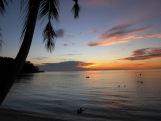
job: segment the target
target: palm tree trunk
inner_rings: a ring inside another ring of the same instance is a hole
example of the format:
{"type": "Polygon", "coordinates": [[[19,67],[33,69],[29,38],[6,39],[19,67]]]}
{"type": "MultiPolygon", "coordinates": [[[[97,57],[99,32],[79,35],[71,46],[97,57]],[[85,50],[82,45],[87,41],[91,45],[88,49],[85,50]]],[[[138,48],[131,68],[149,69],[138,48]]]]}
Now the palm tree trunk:
{"type": "Polygon", "coordinates": [[[16,77],[20,72],[23,67],[24,64],[28,55],[32,41],[35,28],[37,18],[38,14],[39,7],[40,3],[40,0],[29,0],[30,3],[29,4],[30,9],[28,15],[25,32],[24,34],[24,38],[22,44],[18,53],[15,59],[15,63],[13,67],[12,68],[12,72],[10,69],[9,73],[8,73],[3,81],[0,81],[0,105],[1,105],[6,96],[13,84],[15,79],[16,79],[16,77]],[[11,72],[13,73],[10,73],[11,72]]]}

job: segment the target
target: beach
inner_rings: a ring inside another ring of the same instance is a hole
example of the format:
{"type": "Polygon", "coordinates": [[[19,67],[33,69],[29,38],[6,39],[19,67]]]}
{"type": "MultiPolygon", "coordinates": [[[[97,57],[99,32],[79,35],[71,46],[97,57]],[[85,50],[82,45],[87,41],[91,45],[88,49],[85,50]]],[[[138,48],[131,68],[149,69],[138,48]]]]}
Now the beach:
{"type": "Polygon", "coordinates": [[[8,109],[0,108],[0,121],[63,121],[61,120],[50,118],[49,118],[46,116],[41,114],[35,113],[31,113],[22,111],[18,111],[10,109],[8,109]]]}

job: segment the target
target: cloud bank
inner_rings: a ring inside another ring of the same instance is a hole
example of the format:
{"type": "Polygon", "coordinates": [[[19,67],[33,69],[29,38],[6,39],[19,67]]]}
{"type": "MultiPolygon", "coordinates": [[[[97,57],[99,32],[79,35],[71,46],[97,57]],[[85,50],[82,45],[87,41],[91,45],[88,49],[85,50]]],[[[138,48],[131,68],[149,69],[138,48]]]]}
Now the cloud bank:
{"type": "Polygon", "coordinates": [[[41,65],[38,67],[42,70],[49,71],[82,71],[89,70],[88,67],[89,66],[94,64],[92,63],[88,63],[80,61],[63,61],[65,62],[55,63],[46,63],[42,65],[41,65]]]}
{"type": "Polygon", "coordinates": [[[100,36],[95,40],[97,41],[92,41],[88,43],[88,46],[110,46],[115,44],[126,43],[132,41],[140,40],[145,39],[161,39],[161,33],[149,34],[140,34],[140,32],[144,32],[150,28],[152,26],[138,27],[133,26],[135,25],[129,24],[123,24],[125,25],[121,25],[115,26],[112,28],[106,31],[100,36]]]}
{"type": "Polygon", "coordinates": [[[161,48],[146,48],[144,49],[140,49],[133,51],[133,53],[130,57],[124,58],[122,59],[125,60],[135,61],[138,60],[143,60],[155,58],[160,58],[161,56],[161,48]]]}

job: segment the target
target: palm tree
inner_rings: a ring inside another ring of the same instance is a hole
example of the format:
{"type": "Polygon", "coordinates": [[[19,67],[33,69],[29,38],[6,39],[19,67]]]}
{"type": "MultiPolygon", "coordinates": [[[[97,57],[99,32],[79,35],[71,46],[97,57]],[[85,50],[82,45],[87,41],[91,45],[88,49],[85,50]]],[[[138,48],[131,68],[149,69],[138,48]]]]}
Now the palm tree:
{"type": "MultiPolygon", "coordinates": [[[[13,84],[17,74],[20,72],[25,62],[29,52],[32,41],[36,23],[38,17],[38,15],[40,19],[44,17],[47,17],[48,21],[45,28],[43,32],[43,34],[45,45],[48,51],[51,53],[55,45],[54,41],[56,37],[56,34],[52,25],[52,20],[58,20],[59,14],[59,0],[22,0],[23,5],[26,5],[27,3],[27,9],[26,18],[21,38],[23,40],[19,51],[15,59],[15,63],[14,65],[5,78],[6,79],[1,82],[0,83],[0,104],[2,103],[13,84]]],[[[78,4],[78,0],[73,0],[74,4],[73,8],[72,9],[75,18],[79,18],[79,14],[80,8],[78,4]]],[[[1,8],[0,11],[3,13],[5,9],[4,5],[7,4],[6,0],[0,0],[0,4],[1,8]]]]}
{"type": "MultiPolygon", "coordinates": [[[[5,0],[0,0],[0,13],[2,16],[5,11],[5,6],[7,5],[7,1],[5,0]]],[[[1,38],[2,36],[1,31],[1,27],[0,30],[0,49],[2,45],[2,41],[3,42],[1,38]]]]}

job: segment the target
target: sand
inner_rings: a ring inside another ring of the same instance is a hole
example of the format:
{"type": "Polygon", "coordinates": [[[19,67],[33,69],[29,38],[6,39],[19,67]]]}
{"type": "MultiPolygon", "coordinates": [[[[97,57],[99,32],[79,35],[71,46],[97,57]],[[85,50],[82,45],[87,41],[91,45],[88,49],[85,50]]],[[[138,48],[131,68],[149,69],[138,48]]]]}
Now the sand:
{"type": "Polygon", "coordinates": [[[0,121],[62,121],[62,120],[50,118],[44,115],[35,113],[25,112],[22,111],[22,112],[9,109],[4,109],[0,108],[0,121]]]}

